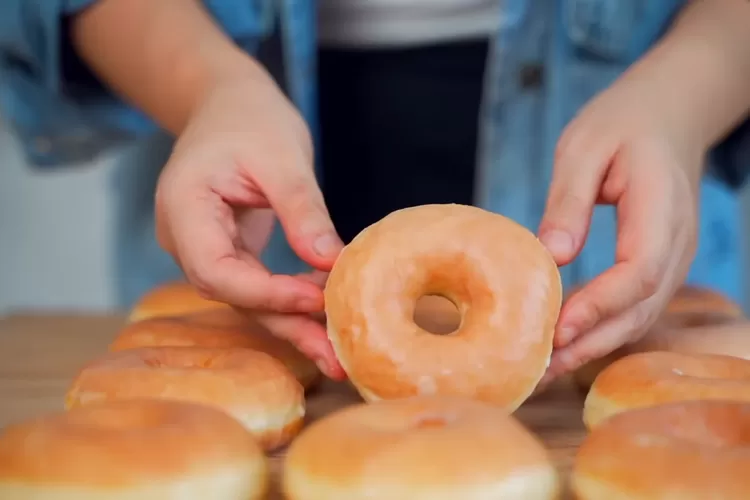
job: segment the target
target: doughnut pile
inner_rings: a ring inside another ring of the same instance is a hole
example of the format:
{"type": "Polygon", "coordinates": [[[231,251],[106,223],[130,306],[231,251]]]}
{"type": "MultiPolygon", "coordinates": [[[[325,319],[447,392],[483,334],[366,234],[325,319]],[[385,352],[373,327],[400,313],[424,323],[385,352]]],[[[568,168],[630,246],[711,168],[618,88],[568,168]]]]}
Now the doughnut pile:
{"type": "Polygon", "coordinates": [[[474,207],[457,205],[427,205],[396,211],[362,231],[341,253],[329,276],[325,290],[325,304],[328,334],[340,362],[351,382],[366,401],[422,395],[460,395],[487,402],[513,411],[529,397],[545,372],[550,360],[554,330],[561,304],[562,290],[559,271],[550,254],[531,232],[507,218],[474,207]],[[414,320],[415,305],[420,297],[438,294],[454,303],[461,315],[460,326],[448,335],[435,335],[418,326],[414,320]]]}
{"type": "Polygon", "coordinates": [[[605,359],[592,363],[575,374],[576,382],[583,388],[589,387],[583,410],[583,421],[590,432],[578,451],[572,474],[572,488],[578,500],[617,499],[652,499],[677,498],[688,500],[715,498],[734,500],[750,498],[750,339],[750,325],[737,305],[716,292],[693,286],[682,286],[654,327],[643,339],[620,349],[605,359]]]}
{"type": "MultiPolygon", "coordinates": [[[[74,378],[65,397],[66,411],[15,424],[0,431],[0,498],[46,500],[169,499],[260,500],[271,490],[269,454],[288,446],[280,485],[287,500],[498,500],[503,499],[552,500],[562,497],[564,482],[543,443],[512,414],[532,394],[548,365],[562,297],[560,274],[551,256],[531,232],[504,217],[477,208],[458,205],[425,205],[395,212],[364,230],[342,251],[325,285],[325,319],[331,345],[363,402],[345,405],[304,428],[308,392],[322,377],[314,364],[243,312],[203,298],[187,283],[169,283],[150,292],[136,305],[106,353],[90,361],[74,378]]],[[[588,390],[581,415],[589,434],[577,452],[570,483],[578,500],[750,499],[750,325],[737,305],[711,290],[687,286],[680,289],[652,331],[642,340],[615,353],[577,380],[588,390]]]]}
{"type": "Polygon", "coordinates": [[[671,300],[662,316],[644,337],[635,342],[625,345],[606,356],[588,363],[574,372],[573,377],[578,386],[585,390],[589,389],[597,376],[606,366],[628,354],[652,351],[665,351],[703,354],[722,354],[750,359],[750,322],[746,321],[739,305],[717,292],[701,287],[690,285],[683,285],[671,300]]]}

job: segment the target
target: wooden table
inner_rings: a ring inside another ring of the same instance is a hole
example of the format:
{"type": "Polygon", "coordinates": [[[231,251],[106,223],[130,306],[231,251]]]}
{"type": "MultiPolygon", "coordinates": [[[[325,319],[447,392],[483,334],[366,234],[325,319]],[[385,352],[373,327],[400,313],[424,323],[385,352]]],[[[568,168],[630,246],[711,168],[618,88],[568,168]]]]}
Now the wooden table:
{"type": "MultiPolygon", "coordinates": [[[[76,372],[84,363],[104,352],[123,322],[123,318],[110,316],[86,316],[52,315],[42,316],[18,315],[0,319],[0,429],[11,422],[62,409],[64,393],[76,372]]],[[[581,421],[583,396],[564,380],[546,393],[528,400],[515,415],[543,440],[548,447],[563,477],[569,472],[575,451],[586,433],[581,421]]],[[[312,421],[338,408],[361,401],[356,393],[346,384],[327,383],[308,397],[308,415],[312,421]]],[[[272,457],[273,467],[277,478],[284,452],[272,457]]],[[[268,500],[281,498],[275,490],[268,500]]]]}

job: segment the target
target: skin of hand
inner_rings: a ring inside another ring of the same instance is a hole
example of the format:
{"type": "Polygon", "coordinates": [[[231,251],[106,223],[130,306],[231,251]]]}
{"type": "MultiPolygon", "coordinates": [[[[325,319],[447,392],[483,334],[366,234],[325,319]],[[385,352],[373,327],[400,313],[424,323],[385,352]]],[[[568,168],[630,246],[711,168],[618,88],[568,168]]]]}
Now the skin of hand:
{"type": "Polygon", "coordinates": [[[331,378],[339,379],[345,376],[334,354],[323,324],[309,315],[323,310],[323,288],[327,274],[343,246],[335,231],[313,172],[312,143],[305,123],[275,85],[257,86],[249,93],[241,80],[218,85],[198,107],[176,143],[173,153],[159,180],[156,197],[157,236],[161,245],[177,259],[188,278],[204,296],[245,309],[277,336],[287,339],[308,356],[331,378]],[[319,271],[303,276],[272,275],[260,262],[259,256],[269,239],[277,215],[293,250],[304,260],[319,271]]]}
{"type": "Polygon", "coordinates": [[[559,266],[566,265],[576,257],[585,243],[595,203],[615,205],[618,218],[615,265],[574,293],[564,302],[555,332],[553,358],[540,384],[541,389],[554,379],[643,336],[665,308],[670,298],[685,278],[696,251],[699,184],[708,150],[750,112],[750,3],[738,0],[703,0],[689,3],[667,37],[609,88],[596,97],[571,121],[559,140],[547,206],[539,230],[540,240],[547,246],[559,266]]]}
{"type": "Polygon", "coordinates": [[[605,355],[624,344],[639,339],[656,320],[672,295],[685,278],[696,249],[698,192],[704,153],[697,144],[682,140],[660,121],[658,113],[642,96],[640,82],[622,82],[606,91],[591,102],[565,131],[560,139],[546,213],[540,228],[540,237],[560,266],[572,261],[584,244],[595,204],[607,204],[616,206],[618,232],[614,266],[569,297],[562,308],[555,335],[553,358],[543,383],[575,369],[591,360],[605,355]]]}
{"type": "Polygon", "coordinates": [[[161,175],[156,194],[157,239],[170,252],[192,282],[206,298],[227,302],[256,318],[274,334],[288,340],[311,359],[331,378],[340,379],[345,375],[332,350],[322,319],[325,278],[343,245],[334,230],[313,172],[313,148],[306,124],[263,67],[241,49],[217,26],[201,1],[192,0],[100,0],[74,17],[70,34],[78,55],[112,90],[143,111],[178,138],[172,155],[161,175]],[[268,241],[277,216],[294,251],[316,271],[311,274],[299,276],[272,275],[257,259],[268,241]]]}

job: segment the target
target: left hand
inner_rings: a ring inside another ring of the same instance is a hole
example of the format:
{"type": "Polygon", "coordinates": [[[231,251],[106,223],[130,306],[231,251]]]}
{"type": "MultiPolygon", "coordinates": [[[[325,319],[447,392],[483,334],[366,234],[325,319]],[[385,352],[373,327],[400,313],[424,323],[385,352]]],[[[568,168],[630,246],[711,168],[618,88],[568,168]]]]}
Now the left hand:
{"type": "Polygon", "coordinates": [[[615,264],[571,296],[564,304],[556,328],[552,360],[541,386],[552,380],[641,337],[655,321],[676,289],[684,280],[695,254],[697,243],[698,193],[705,151],[665,118],[670,114],[659,112],[661,100],[644,76],[634,74],[620,80],[589,103],[564,131],[558,145],[546,210],[539,231],[540,238],[560,266],[570,263],[582,249],[587,236],[595,203],[615,205],[617,214],[617,238],[615,264]]]}

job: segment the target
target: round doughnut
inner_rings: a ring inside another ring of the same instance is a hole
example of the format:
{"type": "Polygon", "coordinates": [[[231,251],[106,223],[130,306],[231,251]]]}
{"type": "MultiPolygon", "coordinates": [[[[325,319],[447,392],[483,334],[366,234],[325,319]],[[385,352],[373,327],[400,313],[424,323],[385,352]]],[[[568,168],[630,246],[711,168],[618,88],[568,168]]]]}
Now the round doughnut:
{"type": "Polygon", "coordinates": [[[98,401],[151,397],[205,404],[222,409],[242,423],[260,442],[264,449],[269,450],[285,444],[301,429],[305,412],[303,388],[290,372],[277,360],[266,354],[246,349],[217,349],[194,347],[153,347],[127,350],[107,354],[89,364],[75,378],[66,396],[66,408],[74,408],[98,401]]]}
{"type": "Polygon", "coordinates": [[[274,336],[266,329],[256,322],[230,308],[224,308],[181,316],[155,317],[128,324],[124,327],[110,346],[110,352],[142,347],[167,346],[191,346],[217,348],[247,348],[267,353],[282,362],[297,378],[305,388],[310,388],[320,381],[322,375],[314,363],[288,342],[274,336]]]}
{"type": "Polygon", "coordinates": [[[377,498],[393,500],[460,500],[514,498],[529,500],[557,499],[560,490],[557,473],[543,445],[513,417],[501,408],[475,400],[450,396],[416,396],[408,398],[353,405],[317,421],[303,431],[291,445],[285,459],[282,486],[285,497],[290,500],[353,500],[377,498]]]}
{"type": "Polygon", "coordinates": [[[677,291],[672,299],[668,304],[663,317],[670,327],[678,327],[701,326],[724,323],[736,320],[742,319],[744,315],[741,307],[722,293],[705,287],[693,285],[682,285],[677,291]]]}
{"type": "Polygon", "coordinates": [[[128,500],[154,499],[177,500],[255,500],[264,497],[268,483],[268,467],[265,456],[255,440],[239,423],[222,412],[201,405],[153,400],[132,400],[117,402],[98,403],[67,412],[52,414],[11,425],[0,431],[0,498],[22,500],[93,500],[97,499],[128,500]]]}
{"type": "Polygon", "coordinates": [[[186,282],[175,281],[166,283],[156,287],[144,295],[133,307],[128,317],[131,322],[159,316],[171,316],[187,314],[195,312],[220,308],[229,308],[229,305],[203,298],[193,286],[186,282]]]}
{"type": "Polygon", "coordinates": [[[328,278],[325,295],[328,334],[337,355],[350,380],[366,401],[422,395],[463,395],[514,410],[531,394],[547,368],[552,350],[552,339],[561,301],[561,283],[558,269],[545,247],[524,227],[502,216],[474,207],[448,204],[419,206],[396,211],[362,231],[341,253],[328,278]],[[417,325],[414,320],[415,304],[421,296],[440,295],[454,303],[462,317],[457,331],[447,335],[432,334],[417,325]]]}
{"type": "Polygon", "coordinates": [[[603,370],[596,379],[584,402],[583,420],[588,428],[593,428],[613,415],[636,408],[654,406],[666,403],[691,400],[732,400],[750,402],[750,361],[729,356],[702,354],[689,354],[655,351],[633,354],[618,360],[603,370]]]}
{"type": "Polygon", "coordinates": [[[573,377],[577,385],[584,390],[588,390],[601,370],[619,358],[633,353],[659,350],[690,353],[722,354],[743,357],[750,356],[750,324],[742,320],[743,315],[740,307],[720,293],[704,288],[691,285],[683,285],[677,292],[658,321],[641,339],[623,346],[608,355],[590,362],[575,371],[573,377]]]}
{"type": "Polygon", "coordinates": [[[691,401],[635,410],[612,417],[591,432],[577,452],[571,480],[573,490],[579,500],[623,499],[634,500],[659,500],[663,499],[702,500],[708,499],[743,500],[750,498],[750,404],[738,402],[712,401],[691,401]]]}

